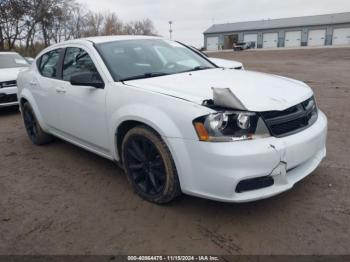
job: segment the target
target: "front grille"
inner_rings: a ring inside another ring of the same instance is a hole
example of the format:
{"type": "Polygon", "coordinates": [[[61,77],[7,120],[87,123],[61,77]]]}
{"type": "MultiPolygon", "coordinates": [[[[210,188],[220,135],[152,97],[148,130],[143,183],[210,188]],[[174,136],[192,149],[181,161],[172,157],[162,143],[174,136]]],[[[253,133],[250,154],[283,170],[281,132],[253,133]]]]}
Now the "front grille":
{"type": "Polygon", "coordinates": [[[2,88],[13,87],[17,85],[16,80],[12,80],[14,81],[10,81],[0,82],[0,88],[2,88]]]}
{"type": "Polygon", "coordinates": [[[8,95],[4,94],[0,94],[0,104],[7,103],[17,102],[18,101],[17,94],[12,94],[8,95]]]}
{"type": "Polygon", "coordinates": [[[272,135],[276,137],[282,137],[297,133],[307,128],[316,122],[318,116],[316,103],[313,97],[304,102],[283,111],[273,111],[265,112],[261,113],[264,120],[272,135]]]}

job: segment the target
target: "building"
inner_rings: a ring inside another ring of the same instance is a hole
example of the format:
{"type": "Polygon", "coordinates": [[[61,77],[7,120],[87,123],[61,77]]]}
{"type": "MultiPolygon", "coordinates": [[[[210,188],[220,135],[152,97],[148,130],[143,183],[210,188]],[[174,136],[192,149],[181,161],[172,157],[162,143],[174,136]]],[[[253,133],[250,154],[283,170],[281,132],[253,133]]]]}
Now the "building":
{"type": "Polygon", "coordinates": [[[256,48],[266,48],[312,46],[337,45],[350,45],[350,12],[343,13],[291,18],[278,19],[244,22],[221,24],[216,24],[212,26],[204,32],[204,45],[208,51],[212,51],[220,49],[232,49],[233,44],[239,42],[252,42],[256,48]]]}

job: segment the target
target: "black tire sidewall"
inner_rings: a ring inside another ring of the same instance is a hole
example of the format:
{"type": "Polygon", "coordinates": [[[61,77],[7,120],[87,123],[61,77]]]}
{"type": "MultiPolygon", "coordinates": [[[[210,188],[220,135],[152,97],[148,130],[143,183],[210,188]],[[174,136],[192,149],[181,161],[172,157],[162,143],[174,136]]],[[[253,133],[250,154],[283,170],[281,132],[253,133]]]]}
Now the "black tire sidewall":
{"type": "MultiPolygon", "coordinates": [[[[53,137],[50,135],[44,132],[41,127],[35,114],[33,109],[29,103],[30,102],[25,102],[22,107],[23,115],[23,119],[24,119],[24,115],[26,111],[30,113],[34,119],[35,120],[36,132],[37,130],[36,135],[35,137],[31,137],[28,132],[27,128],[26,127],[26,131],[29,137],[33,144],[38,145],[43,145],[49,143],[53,140],[53,137]]],[[[24,120],[24,123],[26,126],[25,122],[24,120]]]]}

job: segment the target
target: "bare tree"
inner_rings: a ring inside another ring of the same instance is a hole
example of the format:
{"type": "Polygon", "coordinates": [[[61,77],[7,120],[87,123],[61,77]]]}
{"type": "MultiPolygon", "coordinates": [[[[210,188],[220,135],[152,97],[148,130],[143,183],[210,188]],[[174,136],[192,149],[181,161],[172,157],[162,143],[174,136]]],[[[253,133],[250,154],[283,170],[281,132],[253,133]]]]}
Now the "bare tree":
{"type": "Polygon", "coordinates": [[[28,2],[25,0],[3,0],[2,5],[0,10],[1,24],[1,31],[2,45],[6,44],[8,49],[10,50],[14,48],[16,41],[22,40],[21,34],[25,27],[25,22],[24,18],[26,14],[25,12],[28,2]]]}
{"type": "Polygon", "coordinates": [[[104,20],[104,24],[103,28],[102,35],[120,35],[125,34],[123,22],[119,19],[115,13],[108,13],[107,15],[106,13],[104,20]]]}
{"type": "Polygon", "coordinates": [[[20,49],[21,52],[27,55],[34,55],[44,47],[48,46],[52,43],[55,43],[70,39],[93,36],[106,35],[119,35],[123,34],[140,35],[155,35],[156,33],[154,26],[151,20],[147,19],[140,21],[133,21],[126,23],[120,20],[116,13],[111,12],[105,13],[98,13],[90,11],[75,0],[0,0],[0,50],[20,49]],[[25,44],[22,48],[22,40],[25,44]]]}
{"type": "Polygon", "coordinates": [[[104,18],[103,14],[101,13],[94,13],[90,11],[87,16],[86,18],[85,29],[83,35],[86,37],[93,36],[97,36],[101,34],[103,26],[104,18]]]}
{"type": "Polygon", "coordinates": [[[41,3],[41,1],[35,0],[31,1],[28,1],[28,7],[27,12],[25,18],[25,53],[28,55],[32,55],[34,51],[34,43],[35,37],[37,30],[37,26],[39,22],[39,13],[38,11],[40,7],[41,3]]]}
{"type": "Polygon", "coordinates": [[[69,19],[66,22],[64,26],[64,39],[66,40],[74,38],[80,38],[84,36],[84,32],[87,21],[87,16],[88,18],[89,11],[86,10],[86,8],[75,2],[72,2],[70,8],[66,8],[66,14],[69,19]]]}
{"type": "Polygon", "coordinates": [[[138,21],[132,21],[125,25],[125,33],[129,35],[156,35],[156,32],[153,23],[150,19],[144,19],[146,20],[138,21]]]}
{"type": "Polygon", "coordinates": [[[0,51],[3,51],[5,48],[5,41],[3,33],[3,28],[5,25],[5,21],[3,17],[3,11],[1,10],[5,10],[5,4],[6,2],[4,1],[0,1],[0,51]]]}

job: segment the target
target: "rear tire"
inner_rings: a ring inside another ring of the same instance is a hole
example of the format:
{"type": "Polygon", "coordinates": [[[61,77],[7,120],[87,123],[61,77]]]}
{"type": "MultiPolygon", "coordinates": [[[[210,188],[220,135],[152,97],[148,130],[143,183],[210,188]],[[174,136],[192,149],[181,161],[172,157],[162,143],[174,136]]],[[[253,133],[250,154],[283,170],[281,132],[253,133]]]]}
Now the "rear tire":
{"type": "Polygon", "coordinates": [[[49,134],[45,133],[42,129],[36,117],[32,108],[28,102],[25,102],[22,107],[22,112],[24,123],[28,136],[33,144],[38,145],[44,145],[49,143],[53,141],[53,137],[49,134]]]}
{"type": "Polygon", "coordinates": [[[168,147],[157,133],[151,129],[145,126],[139,126],[130,130],[126,135],[122,143],[122,154],[123,162],[127,175],[129,181],[132,185],[136,193],[144,199],[151,202],[159,204],[164,204],[170,202],[181,194],[180,185],[175,165],[168,147]]]}

